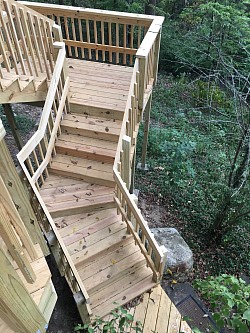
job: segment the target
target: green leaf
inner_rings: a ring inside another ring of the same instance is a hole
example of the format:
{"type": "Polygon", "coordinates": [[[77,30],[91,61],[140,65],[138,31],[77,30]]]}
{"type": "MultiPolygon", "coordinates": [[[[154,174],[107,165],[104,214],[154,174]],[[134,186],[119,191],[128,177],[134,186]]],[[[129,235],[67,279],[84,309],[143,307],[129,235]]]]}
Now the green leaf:
{"type": "Polygon", "coordinates": [[[249,333],[248,328],[246,324],[241,322],[239,325],[238,330],[237,329],[238,333],[248,333],[248,331],[249,333]]]}
{"type": "Polygon", "coordinates": [[[90,327],[88,327],[88,333],[94,333],[94,329],[90,327]]]}
{"type": "Polygon", "coordinates": [[[246,310],[243,314],[243,317],[242,318],[250,322],[250,309],[246,310]]]}
{"type": "Polygon", "coordinates": [[[126,320],[125,316],[124,318],[123,316],[119,322],[119,328],[122,328],[124,325],[126,320]]]}
{"type": "Polygon", "coordinates": [[[133,320],[133,316],[131,314],[127,313],[126,316],[126,318],[130,321],[132,321],[133,320]]]}

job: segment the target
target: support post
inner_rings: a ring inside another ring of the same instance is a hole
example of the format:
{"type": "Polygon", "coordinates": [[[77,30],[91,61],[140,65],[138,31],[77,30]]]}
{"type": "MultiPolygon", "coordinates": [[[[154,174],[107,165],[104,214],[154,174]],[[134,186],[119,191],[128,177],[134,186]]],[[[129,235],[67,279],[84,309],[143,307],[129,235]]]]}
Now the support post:
{"type": "Polygon", "coordinates": [[[0,316],[14,332],[25,333],[32,333],[36,332],[45,333],[47,326],[48,326],[46,320],[31,296],[23,284],[20,278],[3,252],[1,248],[0,249],[0,316]]]}
{"type": "Polygon", "coordinates": [[[134,190],[135,175],[135,171],[136,157],[136,142],[135,144],[134,149],[133,160],[132,158],[131,174],[131,180],[130,189],[130,193],[133,194],[134,190]]]}
{"type": "Polygon", "coordinates": [[[139,108],[143,114],[144,94],[146,87],[146,71],[147,59],[145,56],[141,57],[143,56],[139,57],[138,56],[138,61],[139,79],[139,87],[138,104],[139,108]]]}
{"type": "Polygon", "coordinates": [[[159,58],[160,49],[161,37],[161,30],[162,30],[161,28],[158,34],[157,38],[155,42],[154,57],[154,64],[153,68],[154,78],[154,86],[156,85],[157,81],[158,72],[159,58]]]}
{"type": "Polygon", "coordinates": [[[30,203],[26,192],[24,187],[18,174],[11,156],[4,139],[6,133],[1,120],[0,121],[0,173],[15,205],[20,216],[32,240],[33,244],[39,243],[39,244],[43,251],[44,255],[48,255],[50,253],[45,240],[43,236],[39,225],[36,217],[30,203]]]}
{"type": "Polygon", "coordinates": [[[11,131],[17,146],[19,151],[21,150],[24,145],[24,144],[19,131],[15,118],[12,108],[10,104],[3,104],[3,109],[6,116],[11,129],[11,131]]]}
{"type": "Polygon", "coordinates": [[[122,164],[122,178],[125,183],[126,183],[126,187],[129,189],[130,188],[131,174],[130,160],[131,142],[131,138],[125,135],[124,136],[122,142],[123,157],[122,164]]]}
{"type": "Polygon", "coordinates": [[[144,117],[144,134],[142,150],[141,164],[138,165],[138,168],[140,168],[143,170],[147,170],[146,162],[147,146],[148,142],[148,138],[150,122],[150,116],[152,97],[152,93],[148,100],[147,104],[145,108],[144,117]]]}

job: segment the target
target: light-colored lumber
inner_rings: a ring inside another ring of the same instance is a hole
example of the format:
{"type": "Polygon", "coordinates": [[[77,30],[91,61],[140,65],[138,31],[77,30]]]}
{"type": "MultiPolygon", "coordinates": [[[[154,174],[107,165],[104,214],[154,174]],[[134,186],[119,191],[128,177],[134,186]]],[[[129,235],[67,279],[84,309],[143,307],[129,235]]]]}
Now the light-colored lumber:
{"type": "Polygon", "coordinates": [[[179,332],[181,323],[181,315],[174,304],[172,302],[170,309],[169,321],[168,325],[168,329],[167,333],[174,333],[179,332]]]}
{"type": "Polygon", "coordinates": [[[147,333],[151,333],[153,329],[154,332],[156,326],[157,320],[158,311],[160,303],[162,291],[162,288],[155,287],[152,291],[149,296],[148,303],[147,312],[145,317],[144,326],[143,332],[147,333]]]}
{"type": "Polygon", "coordinates": [[[33,333],[38,331],[45,332],[45,328],[47,323],[41,312],[38,309],[35,303],[20,280],[20,279],[14,269],[9,262],[0,249],[0,264],[1,268],[0,273],[0,296],[1,304],[0,315],[6,322],[10,328],[21,333],[33,333]]]}
{"type": "MultiPolygon", "coordinates": [[[[158,311],[157,321],[156,323],[155,332],[167,333],[168,327],[169,317],[171,305],[171,301],[170,299],[164,291],[165,290],[162,290],[161,298],[158,311]]],[[[159,286],[157,287],[162,289],[162,288],[163,287],[159,286]]]]}

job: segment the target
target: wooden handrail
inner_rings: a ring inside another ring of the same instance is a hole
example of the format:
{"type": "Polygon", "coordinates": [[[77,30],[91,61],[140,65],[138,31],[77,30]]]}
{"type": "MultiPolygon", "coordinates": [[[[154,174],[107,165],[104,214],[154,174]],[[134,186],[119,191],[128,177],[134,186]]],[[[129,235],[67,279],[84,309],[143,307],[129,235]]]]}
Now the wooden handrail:
{"type": "Polygon", "coordinates": [[[86,309],[89,316],[92,314],[89,305],[89,296],[74,265],[65,245],[45,204],[39,192],[39,181],[43,181],[47,171],[47,166],[50,162],[51,158],[54,153],[54,145],[58,132],[60,132],[60,122],[63,116],[63,112],[66,112],[67,97],[69,88],[69,79],[64,71],[65,65],[65,44],[62,42],[56,42],[53,46],[59,50],[57,56],[56,61],[42,115],[38,129],[33,136],[18,154],[17,157],[26,177],[27,177],[33,192],[38,201],[41,208],[45,215],[45,218],[49,225],[50,229],[56,240],[56,244],[51,244],[51,246],[57,246],[53,253],[60,257],[59,261],[61,262],[62,270],[72,289],[76,293],[80,292],[86,304],[86,309]],[[38,161],[36,150],[38,146],[40,150],[40,154],[42,158],[42,162],[38,161]],[[33,154],[34,158],[33,164],[30,157],[33,154]],[[34,162],[38,166],[34,172],[34,162]],[[45,145],[44,149],[42,149],[42,145],[45,145]]]}

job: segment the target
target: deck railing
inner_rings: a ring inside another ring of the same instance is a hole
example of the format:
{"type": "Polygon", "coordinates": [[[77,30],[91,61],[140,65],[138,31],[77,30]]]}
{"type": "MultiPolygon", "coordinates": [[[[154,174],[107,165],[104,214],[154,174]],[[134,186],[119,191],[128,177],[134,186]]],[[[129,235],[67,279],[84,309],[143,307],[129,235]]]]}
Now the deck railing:
{"type": "Polygon", "coordinates": [[[61,274],[65,276],[73,292],[79,296],[81,300],[85,302],[87,316],[91,316],[91,311],[88,304],[89,297],[72,261],[50,214],[40,195],[39,190],[40,186],[48,175],[47,169],[51,162],[52,157],[56,154],[54,146],[57,135],[61,133],[60,124],[61,120],[68,110],[68,104],[69,78],[65,70],[65,45],[61,42],[55,42],[53,47],[58,50],[52,77],[43,110],[39,126],[37,131],[18,154],[17,157],[22,168],[32,188],[32,190],[38,201],[40,206],[44,213],[43,223],[44,231],[47,231],[48,240],[57,263],[61,274]]]}
{"type": "Polygon", "coordinates": [[[140,87],[140,79],[138,69],[138,60],[136,58],[126,106],[117,149],[113,170],[114,179],[116,184],[115,201],[118,211],[121,214],[127,225],[128,232],[132,234],[136,243],[140,248],[146,260],[148,266],[152,269],[154,281],[159,281],[163,273],[165,255],[155,240],[147,224],[129,191],[131,179],[132,158],[135,150],[137,133],[141,118],[141,112],[138,101],[138,94],[140,87]]]}
{"type": "Polygon", "coordinates": [[[22,3],[53,20],[61,27],[64,41],[66,46],[67,56],[82,59],[131,66],[135,66],[135,59],[138,59],[138,66],[140,86],[138,93],[139,108],[143,111],[151,94],[153,86],[157,77],[159,50],[161,31],[161,27],[165,17],[118,12],[90,9],[80,7],[64,6],[21,1],[22,3]]]}
{"type": "Polygon", "coordinates": [[[53,46],[52,31],[53,21],[35,12],[31,9],[24,8],[18,3],[12,0],[4,0],[0,2],[2,7],[0,11],[0,75],[1,79],[10,78],[9,74],[24,75],[30,75],[34,77],[39,77],[42,73],[46,73],[48,79],[50,78],[50,74],[53,69],[53,65],[52,50],[53,46]]]}

